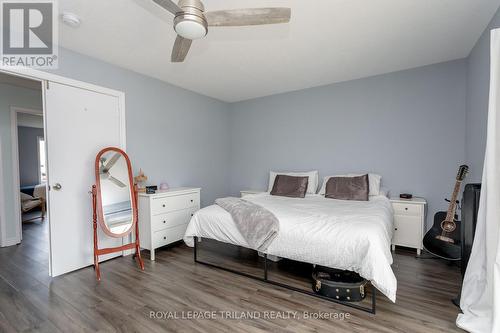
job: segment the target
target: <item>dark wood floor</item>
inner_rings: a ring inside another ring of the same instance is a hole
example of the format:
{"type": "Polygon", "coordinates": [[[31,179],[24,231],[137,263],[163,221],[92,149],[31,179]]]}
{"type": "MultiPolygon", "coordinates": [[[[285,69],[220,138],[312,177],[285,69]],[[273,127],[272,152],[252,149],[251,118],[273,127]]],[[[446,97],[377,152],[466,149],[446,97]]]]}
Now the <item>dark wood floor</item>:
{"type": "Polygon", "coordinates": [[[24,225],[22,245],[0,249],[0,332],[29,332],[33,331],[52,332],[172,332],[268,332],[459,332],[454,323],[458,310],[449,300],[458,292],[459,270],[436,260],[416,260],[413,252],[397,251],[393,268],[398,280],[397,304],[393,304],[379,293],[377,311],[375,316],[250,279],[198,264],[193,263],[192,250],[183,245],[159,250],[156,262],[149,262],[147,250],[144,254],[146,271],[140,272],[131,257],[123,257],[103,263],[101,267],[103,280],[96,282],[92,267],[51,279],[47,275],[48,254],[47,223],[34,222],[24,225]],[[201,315],[201,311],[215,311],[215,319],[185,319],[191,315],[201,315]],[[304,319],[304,313],[328,315],[332,319],[304,319]],[[152,312],[162,312],[164,316],[177,316],[177,319],[150,318],[152,312]],[[297,312],[297,318],[283,318],[283,311],[297,312]],[[230,311],[233,319],[224,319],[219,311],[230,311]],[[255,319],[244,319],[244,315],[253,315],[255,319]],[[263,318],[274,314],[277,318],[263,318]],[[342,320],[335,317],[348,315],[342,320]]]}

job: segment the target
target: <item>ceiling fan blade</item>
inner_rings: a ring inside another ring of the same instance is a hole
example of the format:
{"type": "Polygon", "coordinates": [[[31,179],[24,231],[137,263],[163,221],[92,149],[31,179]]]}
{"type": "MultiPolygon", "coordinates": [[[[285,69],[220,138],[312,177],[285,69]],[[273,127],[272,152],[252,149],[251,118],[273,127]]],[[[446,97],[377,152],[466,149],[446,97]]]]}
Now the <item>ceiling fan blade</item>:
{"type": "Polygon", "coordinates": [[[116,185],[122,188],[126,187],[126,185],[122,182],[109,174],[108,175],[108,180],[112,182],[116,185]]]}
{"type": "Polygon", "coordinates": [[[171,57],[171,61],[174,62],[183,62],[190,48],[192,41],[192,40],[184,38],[178,35],[175,41],[172,52],[171,57]]]}
{"type": "Polygon", "coordinates": [[[259,25],[283,23],[286,23],[290,21],[291,13],[291,8],[249,8],[247,9],[241,9],[227,10],[213,11],[204,13],[209,26],[238,26],[259,25]]]}
{"type": "Polygon", "coordinates": [[[156,3],[163,8],[167,10],[173,14],[176,15],[176,13],[182,12],[182,10],[177,4],[170,0],[152,0],[156,3]]]}
{"type": "Polygon", "coordinates": [[[115,153],[109,160],[104,167],[105,170],[110,170],[118,160],[121,156],[121,154],[117,153],[115,153]]]}

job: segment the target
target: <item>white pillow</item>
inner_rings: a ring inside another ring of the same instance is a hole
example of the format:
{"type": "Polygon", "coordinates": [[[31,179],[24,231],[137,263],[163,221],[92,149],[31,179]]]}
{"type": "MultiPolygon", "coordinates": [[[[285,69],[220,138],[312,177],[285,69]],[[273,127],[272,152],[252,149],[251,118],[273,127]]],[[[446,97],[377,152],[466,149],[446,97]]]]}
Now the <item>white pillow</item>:
{"type": "Polygon", "coordinates": [[[306,193],[309,194],[315,194],[317,190],[318,186],[319,178],[319,174],[317,170],[313,171],[307,172],[278,172],[270,171],[269,178],[268,192],[271,192],[273,187],[276,176],[279,175],[297,176],[302,177],[307,176],[308,178],[308,184],[306,193]]]}
{"type": "MultiPolygon", "coordinates": [[[[369,173],[368,172],[369,190],[369,195],[379,195],[380,193],[381,176],[377,174],[369,173]]],[[[364,175],[362,174],[350,174],[352,173],[345,175],[338,175],[328,176],[324,177],[322,185],[320,190],[318,194],[324,196],[326,191],[326,184],[330,177],[354,177],[364,175]]]]}

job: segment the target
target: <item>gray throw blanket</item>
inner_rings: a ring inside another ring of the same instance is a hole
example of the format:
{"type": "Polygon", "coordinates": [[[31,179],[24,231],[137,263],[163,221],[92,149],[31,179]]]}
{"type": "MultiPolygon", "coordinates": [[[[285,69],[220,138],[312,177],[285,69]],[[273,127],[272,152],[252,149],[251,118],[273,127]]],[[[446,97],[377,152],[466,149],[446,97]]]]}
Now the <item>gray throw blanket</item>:
{"type": "Polygon", "coordinates": [[[242,199],[233,197],[228,197],[226,198],[221,198],[216,200],[215,203],[230,213],[238,229],[251,248],[261,251],[266,251],[268,247],[275,238],[279,230],[279,221],[271,212],[263,207],[242,199]]]}

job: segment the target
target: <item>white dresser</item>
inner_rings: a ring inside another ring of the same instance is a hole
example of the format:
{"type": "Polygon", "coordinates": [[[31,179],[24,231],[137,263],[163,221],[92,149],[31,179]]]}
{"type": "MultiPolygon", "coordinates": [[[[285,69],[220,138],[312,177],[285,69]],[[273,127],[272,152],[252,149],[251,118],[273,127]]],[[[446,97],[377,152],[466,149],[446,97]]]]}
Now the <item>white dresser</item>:
{"type": "Polygon", "coordinates": [[[188,224],[194,212],[200,209],[200,188],[173,188],[165,191],[158,191],[154,194],[139,193],[138,203],[139,221],[139,233],[141,248],[150,250],[150,256],[151,260],[155,260],[155,249],[172,243],[182,239],[188,224]]]}
{"type": "Polygon", "coordinates": [[[417,254],[420,255],[422,247],[422,241],[424,234],[426,203],[425,199],[421,198],[404,199],[396,198],[390,198],[394,211],[394,222],[395,228],[392,243],[392,250],[395,250],[395,246],[401,246],[413,248],[417,249],[417,254]]]}

